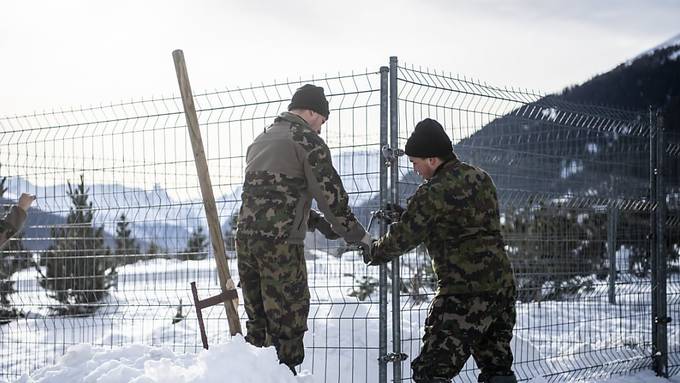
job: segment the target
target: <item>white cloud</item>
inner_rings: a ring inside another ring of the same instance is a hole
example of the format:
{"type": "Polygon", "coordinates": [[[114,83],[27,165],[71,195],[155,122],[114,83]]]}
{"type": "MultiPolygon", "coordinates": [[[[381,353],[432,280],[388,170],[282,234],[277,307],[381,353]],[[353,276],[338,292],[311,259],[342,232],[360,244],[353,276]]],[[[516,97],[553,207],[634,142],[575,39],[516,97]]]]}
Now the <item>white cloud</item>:
{"type": "Polygon", "coordinates": [[[639,4],[628,0],[617,8],[609,2],[593,4],[579,0],[568,7],[552,2],[524,0],[510,4],[500,1],[466,2],[458,1],[417,2],[408,0],[363,2],[355,0],[341,2],[297,1],[207,1],[168,0],[100,2],[77,0],[58,2],[40,0],[28,2],[4,2],[0,8],[0,50],[3,54],[0,70],[0,115],[24,114],[37,110],[102,103],[176,92],[171,52],[178,47],[184,49],[194,89],[213,89],[308,75],[377,68],[387,64],[390,55],[398,55],[401,63],[411,63],[478,78],[492,84],[553,91],[606,70],[677,33],[674,20],[679,6],[663,2],[639,4]]]}

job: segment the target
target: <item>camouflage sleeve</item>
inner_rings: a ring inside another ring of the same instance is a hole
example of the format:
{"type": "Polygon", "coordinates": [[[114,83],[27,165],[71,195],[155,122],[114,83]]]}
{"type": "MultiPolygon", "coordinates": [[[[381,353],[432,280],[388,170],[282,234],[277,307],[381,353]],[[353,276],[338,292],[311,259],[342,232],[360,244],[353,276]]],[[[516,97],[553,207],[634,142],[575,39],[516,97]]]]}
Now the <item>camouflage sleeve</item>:
{"type": "Polygon", "coordinates": [[[0,220],[0,246],[1,246],[21,229],[26,219],[26,212],[22,209],[17,206],[13,206],[10,211],[5,217],[0,220]]]}
{"type": "Polygon", "coordinates": [[[372,255],[372,259],[375,264],[385,263],[390,261],[391,259],[411,250],[423,242],[427,235],[433,219],[437,214],[436,205],[433,201],[427,185],[421,185],[409,201],[407,206],[401,217],[400,221],[393,223],[389,226],[388,232],[377,241],[374,245],[372,255]]]}
{"type": "Polygon", "coordinates": [[[310,192],[317,202],[318,207],[324,215],[326,220],[330,223],[334,232],[341,236],[348,242],[359,242],[367,232],[358,221],[349,207],[349,198],[345,190],[339,175],[332,164],[330,151],[325,144],[320,144],[308,152],[307,159],[305,163],[305,174],[310,192]]]}

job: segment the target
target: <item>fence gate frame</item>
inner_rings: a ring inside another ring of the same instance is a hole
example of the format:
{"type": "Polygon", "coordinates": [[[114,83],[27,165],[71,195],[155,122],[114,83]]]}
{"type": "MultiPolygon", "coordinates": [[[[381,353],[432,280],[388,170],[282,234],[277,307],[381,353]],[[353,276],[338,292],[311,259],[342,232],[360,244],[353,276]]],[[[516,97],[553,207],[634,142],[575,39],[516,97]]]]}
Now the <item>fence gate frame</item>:
{"type": "Polygon", "coordinates": [[[651,227],[649,244],[651,260],[652,340],[652,353],[653,367],[657,375],[668,378],[668,334],[667,330],[668,324],[671,320],[667,313],[667,271],[668,255],[666,250],[664,233],[667,215],[665,187],[663,177],[664,160],[665,152],[663,119],[658,109],[653,111],[650,106],[649,111],[650,135],[650,199],[653,209],[650,215],[651,227]]]}
{"type": "MultiPolygon", "coordinates": [[[[381,66],[380,71],[381,76],[380,99],[380,171],[380,210],[385,209],[388,203],[399,204],[398,181],[399,177],[398,162],[398,81],[397,56],[390,56],[389,66],[381,66]]],[[[380,265],[379,276],[379,357],[378,382],[387,383],[387,363],[393,363],[392,381],[397,382],[402,380],[401,362],[405,359],[405,355],[401,353],[401,334],[400,329],[401,317],[399,304],[400,300],[399,283],[399,257],[391,260],[391,301],[392,305],[391,318],[388,318],[388,273],[387,264],[380,265]],[[392,328],[392,351],[388,352],[387,340],[388,322],[392,328]]],[[[386,232],[387,224],[381,219],[380,228],[380,236],[386,232]]]]}

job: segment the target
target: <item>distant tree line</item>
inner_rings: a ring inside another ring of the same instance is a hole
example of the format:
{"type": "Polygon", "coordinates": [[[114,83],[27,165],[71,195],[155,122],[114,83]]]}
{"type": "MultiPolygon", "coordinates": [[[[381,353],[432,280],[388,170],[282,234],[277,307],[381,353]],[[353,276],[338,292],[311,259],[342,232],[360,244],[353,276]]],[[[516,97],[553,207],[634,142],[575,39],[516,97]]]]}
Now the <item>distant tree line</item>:
{"type": "MultiPolygon", "coordinates": [[[[103,225],[96,225],[94,221],[94,208],[82,174],[78,184],[73,185],[68,180],[66,193],[71,203],[65,222],[51,228],[50,232],[53,242],[40,258],[39,262],[34,261],[31,252],[24,249],[21,234],[15,236],[2,251],[0,262],[0,325],[24,315],[18,308],[12,306],[9,296],[16,293],[14,282],[9,279],[12,274],[21,269],[33,265],[39,276],[39,284],[57,304],[51,307],[52,312],[57,315],[80,316],[93,314],[108,296],[111,288],[116,286],[119,267],[154,257],[173,258],[183,261],[205,259],[208,254],[209,240],[202,226],[195,226],[187,240],[186,247],[173,255],[153,241],[149,242],[145,252],[134,234],[132,224],[124,213],[117,218],[114,240],[115,245],[113,250],[106,244],[103,225]]],[[[235,213],[225,234],[225,240],[228,250],[234,250],[235,213]]],[[[0,183],[0,199],[7,190],[5,186],[6,178],[1,178],[0,183]]],[[[0,213],[7,213],[8,206],[0,213]]]]}

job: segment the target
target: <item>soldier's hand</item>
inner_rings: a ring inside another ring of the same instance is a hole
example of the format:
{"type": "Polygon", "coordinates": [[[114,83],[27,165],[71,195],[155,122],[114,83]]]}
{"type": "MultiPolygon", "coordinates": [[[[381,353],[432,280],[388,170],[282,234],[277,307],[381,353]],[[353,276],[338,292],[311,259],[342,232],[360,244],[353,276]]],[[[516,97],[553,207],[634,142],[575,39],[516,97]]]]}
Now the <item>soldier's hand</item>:
{"type": "Polygon", "coordinates": [[[360,242],[356,243],[359,247],[360,249],[363,253],[370,252],[371,247],[373,243],[375,240],[371,235],[370,233],[366,232],[366,233],[360,241],[360,242]]]}
{"type": "Polygon", "coordinates": [[[22,193],[17,203],[18,207],[25,211],[27,211],[33,202],[37,198],[35,197],[37,196],[26,193],[22,193]]]}
{"type": "Polygon", "coordinates": [[[385,216],[385,220],[386,220],[388,224],[399,221],[401,216],[405,210],[405,209],[398,204],[388,203],[387,205],[386,203],[385,216]]]}
{"type": "Polygon", "coordinates": [[[357,243],[361,251],[364,262],[368,265],[371,260],[371,255],[373,244],[377,241],[367,232],[361,240],[361,241],[357,243]]]}
{"type": "Polygon", "coordinates": [[[367,250],[362,249],[362,254],[364,263],[369,266],[378,265],[381,263],[374,259],[375,251],[375,244],[378,240],[373,240],[371,244],[367,250]]]}

